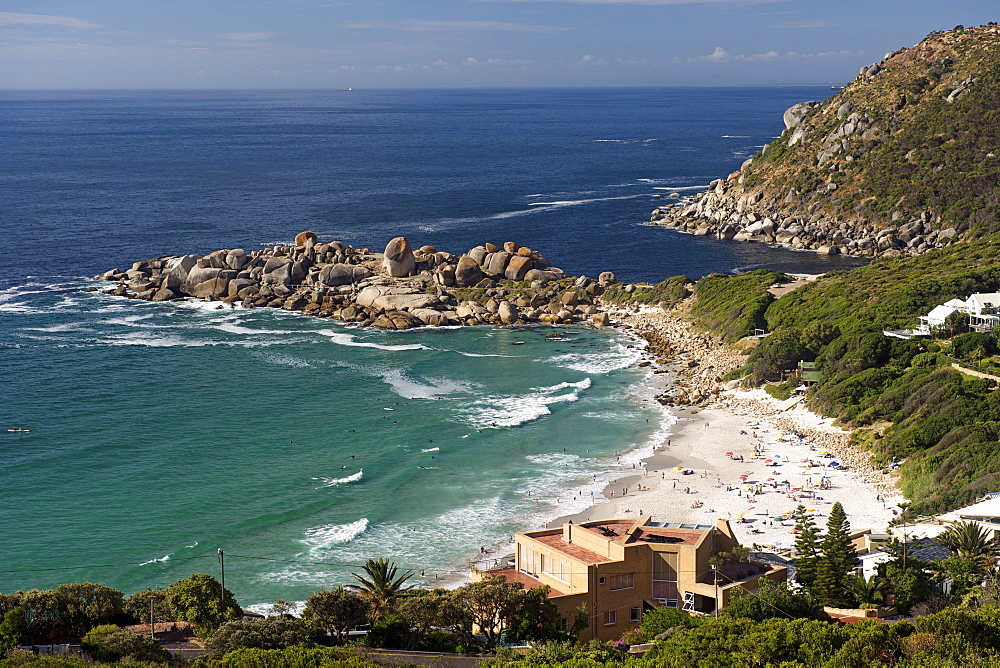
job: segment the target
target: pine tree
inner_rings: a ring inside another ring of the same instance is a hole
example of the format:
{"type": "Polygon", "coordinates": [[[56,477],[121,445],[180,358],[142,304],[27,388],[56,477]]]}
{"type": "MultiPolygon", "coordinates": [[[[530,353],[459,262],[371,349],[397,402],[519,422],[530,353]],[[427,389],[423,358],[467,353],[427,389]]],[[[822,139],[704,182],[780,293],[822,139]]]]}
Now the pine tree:
{"type": "Polygon", "coordinates": [[[850,584],[852,571],[859,562],[855,549],[850,539],[850,524],[841,504],[837,501],[832,508],[827,525],[827,532],[821,543],[822,556],[818,560],[814,592],[822,604],[837,607],[845,607],[851,604],[850,584]]]}
{"type": "Polygon", "coordinates": [[[801,504],[795,511],[797,538],[795,542],[796,566],[796,577],[799,583],[810,590],[813,588],[817,573],[818,562],[820,555],[820,535],[815,523],[801,504]]]}

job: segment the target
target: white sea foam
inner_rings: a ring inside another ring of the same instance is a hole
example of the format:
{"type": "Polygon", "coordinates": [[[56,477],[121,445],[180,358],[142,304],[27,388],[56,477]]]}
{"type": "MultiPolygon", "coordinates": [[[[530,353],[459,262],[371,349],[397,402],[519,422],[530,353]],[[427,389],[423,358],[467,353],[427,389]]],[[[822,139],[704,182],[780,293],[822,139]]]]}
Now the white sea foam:
{"type": "Polygon", "coordinates": [[[486,358],[490,357],[507,358],[511,358],[515,357],[514,355],[494,354],[482,354],[470,353],[459,351],[454,351],[463,356],[475,358],[486,358]]]}
{"type": "Polygon", "coordinates": [[[362,479],[363,475],[363,468],[356,473],[342,478],[325,478],[321,477],[317,478],[314,477],[313,480],[318,480],[322,482],[322,487],[330,487],[358,481],[362,479]]]}
{"type": "Polygon", "coordinates": [[[107,345],[118,346],[174,347],[200,347],[222,345],[219,341],[187,339],[176,335],[152,335],[142,331],[110,336],[100,342],[107,345]]]}
{"type": "Polygon", "coordinates": [[[208,312],[229,311],[238,308],[237,303],[231,305],[225,302],[215,301],[206,301],[194,298],[190,298],[180,301],[170,303],[179,307],[197,311],[208,312]]]}
{"type": "MultiPolygon", "coordinates": [[[[251,612],[265,616],[272,616],[284,614],[284,611],[280,612],[274,612],[274,603],[259,603],[246,606],[245,609],[251,612]]],[[[295,617],[301,617],[306,605],[306,601],[287,601],[283,603],[288,606],[288,613],[295,617]]]]}
{"type": "Polygon", "coordinates": [[[291,355],[276,353],[264,352],[262,353],[255,353],[254,357],[262,361],[270,364],[302,368],[315,368],[313,364],[303,359],[291,355]]]}
{"type": "Polygon", "coordinates": [[[390,385],[395,393],[401,397],[408,399],[435,399],[443,395],[465,392],[471,392],[472,384],[453,380],[428,378],[422,383],[417,381],[408,376],[402,369],[392,368],[379,370],[379,374],[386,383],[390,385]]]}
{"type": "Polygon", "coordinates": [[[158,314],[152,313],[145,314],[135,314],[118,318],[110,318],[103,321],[106,324],[134,327],[143,328],[162,328],[162,326],[154,325],[143,321],[149,320],[158,314]]]}
{"type": "Polygon", "coordinates": [[[0,304],[0,313],[25,314],[30,314],[41,313],[43,310],[31,305],[27,302],[5,302],[0,304]]]}
{"type": "Polygon", "coordinates": [[[338,545],[351,542],[361,535],[367,530],[369,522],[366,517],[353,522],[345,524],[333,524],[310,528],[305,531],[305,538],[300,541],[310,547],[310,555],[320,556],[323,551],[338,545]]]}
{"type": "Polygon", "coordinates": [[[628,195],[611,197],[593,198],[574,200],[562,200],[546,202],[532,202],[528,206],[537,207],[547,207],[551,209],[555,209],[564,207],[584,205],[595,202],[611,201],[626,200],[646,197],[646,194],[637,194],[633,195],[628,195]]]}
{"type": "Polygon", "coordinates": [[[364,347],[390,351],[422,350],[426,350],[429,348],[422,344],[411,344],[391,345],[383,344],[367,341],[358,341],[356,336],[352,334],[344,332],[340,332],[330,329],[317,330],[317,333],[327,337],[334,343],[340,345],[354,347],[364,347]]]}
{"type": "Polygon", "coordinates": [[[35,327],[23,328],[23,331],[34,331],[46,333],[59,333],[83,331],[88,331],[87,323],[83,322],[77,322],[73,323],[66,323],[48,326],[46,327],[35,327]]]}
{"type": "Polygon", "coordinates": [[[461,418],[476,429],[511,427],[530,422],[551,414],[550,406],[554,404],[579,401],[581,391],[591,387],[591,380],[587,378],[576,383],[561,383],[552,387],[532,388],[529,395],[487,396],[472,402],[460,412],[461,418]],[[571,388],[570,392],[563,394],[558,393],[571,388]]]}
{"type": "Polygon", "coordinates": [[[231,321],[231,319],[211,325],[216,329],[232,334],[247,335],[286,335],[291,333],[286,330],[280,330],[258,329],[242,326],[240,320],[231,321]]]}
{"type": "Polygon", "coordinates": [[[633,366],[641,359],[641,351],[637,349],[631,349],[621,344],[615,344],[610,349],[568,353],[551,358],[549,361],[557,366],[591,374],[604,373],[633,366]]]}
{"type": "Polygon", "coordinates": [[[652,189],[656,190],[661,190],[675,192],[673,191],[679,192],[701,190],[708,188],[709,184],[704,185],[690,186],[684,186],[680,187],[676,186],[657,186],[652,189]]]}
{"type": "Polygon", "coordinates": [[[424,453],[435,452],[440,451],[440,447],[435,447],[431,448],[421,449],[421,452],[424,453]]]}
{"type": "Polygon", "coordinates": [[[160,558],[153,559],[140,563],[139,566],[143,566],[155,563],[162,563],[170,560],[170,555],[166,555],[160,558]]]}

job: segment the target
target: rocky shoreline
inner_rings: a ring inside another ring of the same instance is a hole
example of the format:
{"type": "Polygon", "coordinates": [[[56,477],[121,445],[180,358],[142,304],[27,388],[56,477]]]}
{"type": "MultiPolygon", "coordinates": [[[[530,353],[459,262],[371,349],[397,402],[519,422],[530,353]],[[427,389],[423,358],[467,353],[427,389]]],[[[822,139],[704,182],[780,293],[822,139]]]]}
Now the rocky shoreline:
{"type": "Polygon", "coordinates": [[[725,344],[722,338],[698,331],[681,316],[694,298],[689,298],[669,311],[656,307],[642,307],[631,310],[610,304],[604,305],[616,323],[647,342],[652,359],[642,364],[655,365],[654,373],[669,373],[673,375],[670,393],[663,393],[655,397],[660,404],[677,406],[700,405],[716,401],[727,387],[721,378],[745,363],[745,355],[725,344]]]}
{"type": "Polygon", "coordinates": [[[585,276],[569,277],[539,252],[512,242],[479,245],[459,256],[427,246],[414,250],[405,236],[392,239],[381,253],[365,248],[356,249],[337,241],[323,243],[313,232],[301,232],[292,246],[277,246],[249,252],[242,249],[222,249],[206,255],[164,256],[136,262],[128,270],[112,269],[95,276],[95,280],[117,282],[116,286],[103,290],[104,294],[153,301],[174,301],[195,298],[252,308],[261,307],[279,308],[367,327],[396,330],[425,326],[496,325],[513,326],[536,323],[608,325],[609,316],[596,298],[618,281],[612,272],[602,272],[596,281],[585,276]]]}
{"type": "Polygon", "coordinates": [[[799,405],[791,409],[781,410],[777,401],[758,389],[748,391],[738,389],[735,381],[725,382],[722,377],[745,363],[746,355],[718,338],[698,331],[683,316],[690,303],[691,297],[670,310],[651,307],[628,309],[609,307],[611,314],[625,329],[648,342],[651,365],[655,365],[654,373],[672,373],[671,393],[660,394],[656,398],[661,405],[695,407],[721,407],[730,412],[751,414],[755,418],[765,419],[783,431],[794,430],[821,449],[832,452],[860,478],[885,494],[898,495],[897,474],[874,465],[870,453],[852,442],[850,432],[825,424],[826,420],[799,405]]]}
{"type": "MultiPolygon", "coordinates": [[[[899,128],[898,105],[888,117],[883,109],[861,104],[871,86],[883,77],[886,70],[904,70],[922,48],[890,52],[880,61],[862,69],[845,91],[823,102],[811,101],[796,104],[783,113],[784,130],[777,140],[765,146],[728,177],[712,181],[705,191],[683,199],[679,193],[669,195],[677,202],[651,211],[650,223],[701,236],[713,236],[721,240],[755,241],[831,255],[842,254],[872,258],[914,256],[959,241],[960,231],[944,222],[941,213],[930,210],[905,210],[900,204],[883,219],[874,218],[844,204],[843,189],[868,154],[887,143],[899,128]],[[779,174],[790,165],[807,164],[816,182],[806,188],[788,185],[779,174]]],[[[967,94],[971,81],[965,80],[949,86],[948,104],[967,94]]],[[[906,154],[906,163],[915,161],[915,150],[906,154]]]]}

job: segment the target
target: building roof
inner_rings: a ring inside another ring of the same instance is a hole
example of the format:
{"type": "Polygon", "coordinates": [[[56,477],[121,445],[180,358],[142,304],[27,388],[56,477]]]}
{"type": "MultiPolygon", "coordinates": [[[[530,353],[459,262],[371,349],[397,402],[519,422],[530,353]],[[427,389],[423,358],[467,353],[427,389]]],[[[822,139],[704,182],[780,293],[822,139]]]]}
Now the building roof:
{"type": "Polygon", "coordinates": [[[967,305],[971,310],[980,311],[986,308],[995,308],[1000,307],[1000,293],[975,293],[968,298],[967,305]]]}
{"type": "Polygon", "coordinates": [[[968,506],[944,513],[938,517],[949,520],[962,519],[991,518],[987,521],[1000,521],[1000,497],[996,498],[989,498],[968,506]]]}
{"type": "Polygon", "coordinates": [[[630,542],[668,543],[694,545],[701,541],[705,532],[704,530],[691,531],[691,530],[686,531],[663,528],[638,527],[632,535],[630,542]]]}
{"type": "Polygon", "coordinates": [[[531,535],[531,538],[543,544],[577,560],[589,564],[607,563],[615,560],[611,558],[581,547],[573,543],[569,543],[564,540],[561,531],[557,533],[542,535],[531,535]]]}
{"type": "Polygon", "coordinates": [[[949,316],[959,311],[957,309],[944,305],[940,305],[933,308],[926,317],[929,322],[943,322],[949,316]]]}

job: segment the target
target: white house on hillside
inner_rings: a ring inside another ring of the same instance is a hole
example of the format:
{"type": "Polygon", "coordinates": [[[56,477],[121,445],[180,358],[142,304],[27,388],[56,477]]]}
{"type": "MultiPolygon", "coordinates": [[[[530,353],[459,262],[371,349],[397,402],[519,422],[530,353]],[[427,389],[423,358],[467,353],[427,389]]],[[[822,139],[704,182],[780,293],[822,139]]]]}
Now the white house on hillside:
{"type": "Polygon", "coordinates": [[[955,298],[935,307],[925,316],[919,316],[920,325],[912,330],[905,330],[898,332],[884,332],[888,335],[906,338],[913,336],[927,336],[944,326],[948,317],[956,313],[961,313],[968,316],[968,325],[971,330],[982,332],[991,332],[1000,325],[1000,293],[974,293],[965,300],[955,298]]]}

